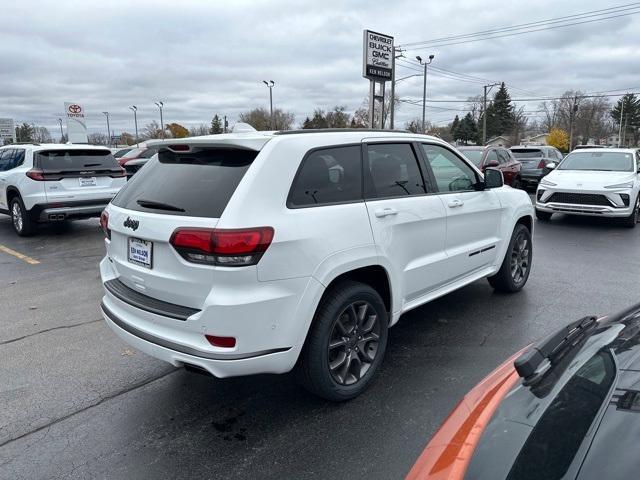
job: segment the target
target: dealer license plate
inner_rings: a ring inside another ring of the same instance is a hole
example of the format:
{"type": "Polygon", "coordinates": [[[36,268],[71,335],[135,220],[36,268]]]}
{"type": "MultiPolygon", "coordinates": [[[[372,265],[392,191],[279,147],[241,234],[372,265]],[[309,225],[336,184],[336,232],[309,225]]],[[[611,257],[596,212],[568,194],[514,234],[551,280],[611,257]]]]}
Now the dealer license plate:
{"type": "Polygon", "coordinates": [[[96,177],[80,177],[79,179],[79,183],[80,187],[95,186],[97,186],[97,182],[96,177]]]}
{"type": "Polygon", "coordinates": [[[131,237],[128,240],[128,262],[151,269],[152,268],[153,242],[131,237]]]}

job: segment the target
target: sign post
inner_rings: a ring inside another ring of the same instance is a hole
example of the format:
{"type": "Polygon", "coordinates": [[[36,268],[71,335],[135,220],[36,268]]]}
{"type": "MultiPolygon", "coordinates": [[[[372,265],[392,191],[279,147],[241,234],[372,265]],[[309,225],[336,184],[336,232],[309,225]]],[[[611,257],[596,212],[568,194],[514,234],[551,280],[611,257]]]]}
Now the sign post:
{"type": "Polygon", "coordinates": [[[379,128],[384,128],[384,107],[385,83],[392,80],[393,76],[394,60],[394,37],[382,34],[369,30],[364,30],[363,35],[363,77],[370,79],[369,102],[369,116],[371,128],[376,128],[376,102],[380,102],[380,109],[379,128]]]}
{"type": "Polygon", "coordinates": [[[68,141],[71,143],[88,143],[87,130],[85,119],[84,108],[80,105],[76,103],[65,102],[64,104],[67,121],[67,127],[68,141]]]}
{"type": "Polygon", "coordinates": [[[7,140],[11,140],[14,144],[16,141],[14,122],[12,118],[0,118],[0,146],[4,144],[7,140]]]}

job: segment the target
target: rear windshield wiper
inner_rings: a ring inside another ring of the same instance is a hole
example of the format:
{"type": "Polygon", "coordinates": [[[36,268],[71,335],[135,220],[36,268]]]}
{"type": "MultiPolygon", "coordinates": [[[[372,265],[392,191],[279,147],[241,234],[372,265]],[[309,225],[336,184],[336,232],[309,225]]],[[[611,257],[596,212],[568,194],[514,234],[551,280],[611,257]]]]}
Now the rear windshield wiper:
{"type": "Polygon", "coordinates": [[[591,335],[597,325],[597,319],[593,316],[588,316],[573,322],[553,333],[533,346],[514,361],[514,366],[519,376],[523,378],[528,385],[534,383],[542,377],[549,368],[557,364],[565,354],[587,337],[591,335]]]}
{"type": "Polygon", "coordinates": [[[177,207],[166,203],[153,201],[152,200],[138,199],[137,204],[145,208],[151,209],[171,211],[181,212],[185,212],[184,208],[177,207]]]}
{"type": "Polygon", "coordinates": [[[90,163],[82,165],[85,167],[90,167],[99,166],[103,165],[100,163],[90,163]]]}

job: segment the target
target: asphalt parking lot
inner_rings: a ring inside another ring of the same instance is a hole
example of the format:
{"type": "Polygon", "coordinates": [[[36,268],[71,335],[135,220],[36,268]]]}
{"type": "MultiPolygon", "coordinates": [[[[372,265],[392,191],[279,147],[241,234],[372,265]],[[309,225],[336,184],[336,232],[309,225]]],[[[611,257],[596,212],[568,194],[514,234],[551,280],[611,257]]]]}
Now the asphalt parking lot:
{"type": "Polygon", "coordinates": [[[376,382],[363,396],[339,406],[318,399],[297,386],[290,376],[261,376],[219,380],[181,371],[129,348],[103,323],[98,307],[102,292],[97,266],[104,249],[98,220],[81,221],[61,228],[45,227],[34,238],[19,238],[13,233],[8,217],[0,217],[0,479],[73,478],[353,478],[386,479],[403,477],[447,413],[463,394],[506,357],[554,327],[588,314],[608,314],[640,300],[640,228],[629,230],[603,219],[559,217],[548,223],[536,223],[533,272],[523,292],[513,295],[495,294],[486,281],[480,281],[411,312],[390,331],[390,342],[384,366],[376,382]]]}

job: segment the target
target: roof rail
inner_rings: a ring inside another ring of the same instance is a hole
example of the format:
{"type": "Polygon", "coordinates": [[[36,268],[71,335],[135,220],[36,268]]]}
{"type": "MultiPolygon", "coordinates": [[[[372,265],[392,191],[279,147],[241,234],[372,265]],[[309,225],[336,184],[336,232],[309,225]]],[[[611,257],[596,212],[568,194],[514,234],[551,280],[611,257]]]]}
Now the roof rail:
{"type": "Polygon", "coordinates": [[[12,145],[29,145],[40,146],[40,143],[36,142],[13,142],[13,143],[5,145],[5,146],[12,145]]]}
{"type": "Polygon", "coordinates": [[[407,130],[394,130],[378,129],[356,128],[328,128],[324,129],[306,129],[284,130],[275,131],[273,134],[276,135],[290,135],[294,134],[315,133],[329,133],[352,132],[368,132],[391,133],[405,133],[413,133],[407,130]]]}

